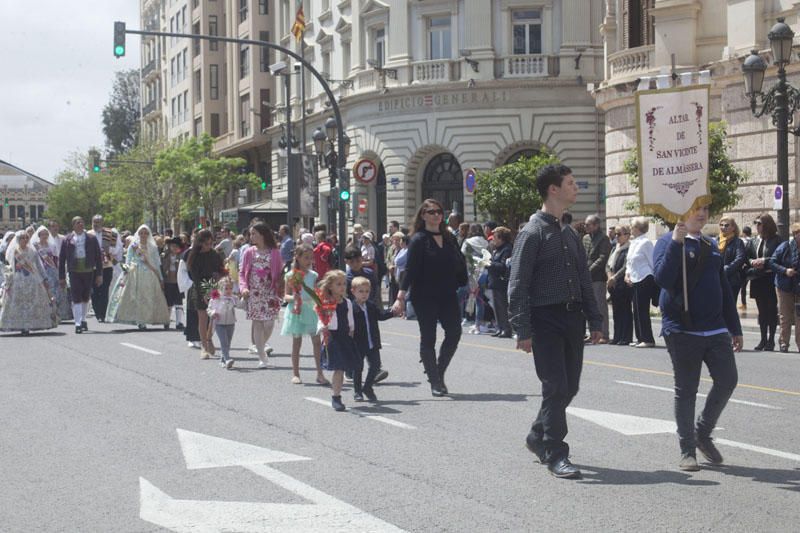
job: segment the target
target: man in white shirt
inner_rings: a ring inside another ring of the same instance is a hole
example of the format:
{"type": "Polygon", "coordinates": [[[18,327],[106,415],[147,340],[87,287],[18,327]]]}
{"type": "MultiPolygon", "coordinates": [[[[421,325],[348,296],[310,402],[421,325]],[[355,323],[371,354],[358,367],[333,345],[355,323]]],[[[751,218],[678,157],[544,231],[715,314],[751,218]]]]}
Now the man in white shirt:
{"type": "Polygon", "coordinates": [[[633,287],[633,298],[634,326],[637,342],[630,345],[640,348],[655,347],[655,342],[649,312],[652,300],[657,297],[658,289],[655,282],[653,272],[653,256],[654,246],[646,234],[649,228],[649,220],[644,217],[635,217],[631,225],[631,233],[634,238],[630,242],[627,258],[625,280],[628,285],[633,287]]]}

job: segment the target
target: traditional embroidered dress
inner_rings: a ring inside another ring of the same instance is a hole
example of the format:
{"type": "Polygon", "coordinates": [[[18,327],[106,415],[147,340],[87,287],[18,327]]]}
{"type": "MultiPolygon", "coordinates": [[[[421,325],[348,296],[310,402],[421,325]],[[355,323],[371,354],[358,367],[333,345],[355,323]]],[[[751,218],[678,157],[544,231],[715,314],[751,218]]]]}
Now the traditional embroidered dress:
{"type": "Polygon", "coordinates": [[[146,242],[141,242],[139,236],[140,227],[133,242],[129,247],[126,255],[125,272],[117,281],[113,287],[106,318],[107,322],[139,325],[152,324],[168,325],[170,321],[169,309],[161,285],[162,277],[159,265],[159,252],[148,227],[147,229],[149,237],[146,242]]]}
{"type": "Polygon", "coordinates": [[[38,254],[31,245],[19,249],[16,236],[5,253],[8,265],[5,275],[5,283],[0,311],[0,331],[30,331],[52,329],[58,326],[58,319],[46,285],[45,272],[38,254]]]}

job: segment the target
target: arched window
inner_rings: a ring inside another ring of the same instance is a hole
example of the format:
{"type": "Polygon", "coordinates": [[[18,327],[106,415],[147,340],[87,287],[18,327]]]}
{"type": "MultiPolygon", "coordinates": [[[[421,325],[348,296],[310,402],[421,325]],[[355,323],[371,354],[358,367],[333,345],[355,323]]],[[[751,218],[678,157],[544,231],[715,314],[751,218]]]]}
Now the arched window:
{"type": "Polygon", "coordinates": [[[505,164],[509,164],[514,163],[518,161],[523,158],[528,158],[533,157],[539,154],[541,151],[534,149],[527,148],[529,149],[523,149],[516,152],[509,156],[505,163],[505,164]]]}
{"type": "Polygon", "coordinates": [[[463,177],[461,167],[456,158],[451,153],[441,153],[430,160],[424,171],[422,186],[422,199],[431,198],[438,200],[444,207],[446,211],[456,208],[459,213],[463,212],[463,177]]]}

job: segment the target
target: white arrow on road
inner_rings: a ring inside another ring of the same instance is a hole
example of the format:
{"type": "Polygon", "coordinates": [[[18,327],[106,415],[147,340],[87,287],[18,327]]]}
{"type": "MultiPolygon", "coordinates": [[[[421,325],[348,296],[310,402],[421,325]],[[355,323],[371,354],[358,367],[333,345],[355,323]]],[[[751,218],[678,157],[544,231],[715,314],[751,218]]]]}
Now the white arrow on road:
{"type": "MultiPolygon", "coordinates": [[[[675,434],[677,430],[675,422],[670,421],[602,411],[572,407],[567,407],[567,413],[607,428],[627,436],[668,433],[675,434]]],[[[782,451],[726,439],[713,439],[716,444],[728,446],[800,462],[800,454],[782,451]]]]}
{"type": "Polygon", "coordinates": [[[244,532],[284,531],[311,532],[335,531],[398,532],[402,530],[365,512],[266,465],[263,463],[302,461],[308,458],[221,438],[178,429],[178,435],[188,469],[241,466],[312,503],[297,504],[187,500],[173,499],[144,478],[140,478],[140,519],[179,532],[239,531],[244,532]]]}

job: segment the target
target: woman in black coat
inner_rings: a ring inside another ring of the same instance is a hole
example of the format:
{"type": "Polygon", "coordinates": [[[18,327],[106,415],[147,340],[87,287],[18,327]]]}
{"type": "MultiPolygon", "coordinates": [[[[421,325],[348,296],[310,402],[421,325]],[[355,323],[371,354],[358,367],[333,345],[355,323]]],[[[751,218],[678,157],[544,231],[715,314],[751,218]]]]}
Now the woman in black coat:
{"type": "Polygon", "coordinates": [[[505,338],[511,338],[512,334],[508,316],[508,286],[510,269],[507,263],[511,256],[513,247],[511,242],[512,236],[510,229],[499,225],[492,231],[494,247],[490,263],[487,267],[488,277],[488,288],[492,291],[491,298],[497,324],[497,331],[491,336],[505,338]]]}
{"type": "Polygon", "coordinates": [[[420,357],[429,380],[433,396],[442,396],[448,393],[444,380],[444,375],[456,350],[462,333],[461,316],[457,294],[458,288],[467,284],[467,272],[465,258],[457,247],[456,240],[444,223],[444,211],[441,203],[433,199],[426,199],[419,208],[414,223],[414,232],[408,247],[405,275],[392,310],[398,316],[405,310],[406,293],[410,291],[410,298],[417,316],[420,332],[420,357]],[[436,359],[436,329],[439,322],[446,333],[436,359]]]}
{"type": "Polygon", "coordinates": [[[623,225],[615,227],[615,238],[617,243],[612,252],[606,267],[608,277],[607,288],[611,297],[614,332],[610,344],[627,346],[632,342],[633,332],[633,312],[632,308],[633,288],[625,282],[626,264],[630,238],[630,226],[623,225]]]}
{"type": "Polygon", "coordinates": [[[777,234],[777,227],[773,218],[768,214],[762,214],[755,222],[758,236],[750,240],[747,252],[747,276],[750,281],[750,297],[756,300],[758,311],[758,321],[761,333],[761,340],[753,349],[757,351],[765,350],[774,352],[775,344],[774,338],[778,322],[777,295],[774,283],[774,274],[769,267],[768,261],[782,240],[777,234]]]}
{"type": "Polygon", "coordinates": [[[719,222],[720,233],[719,242],[719,248],[723,258],[724,271],[731,287],[734,302],[737,301],[739,291],[742,285],[743,270],[747,257],[747,253],[743,242],[739,236],[740,232],[736,221],[730,217],[723,217],[719,222]]]}

